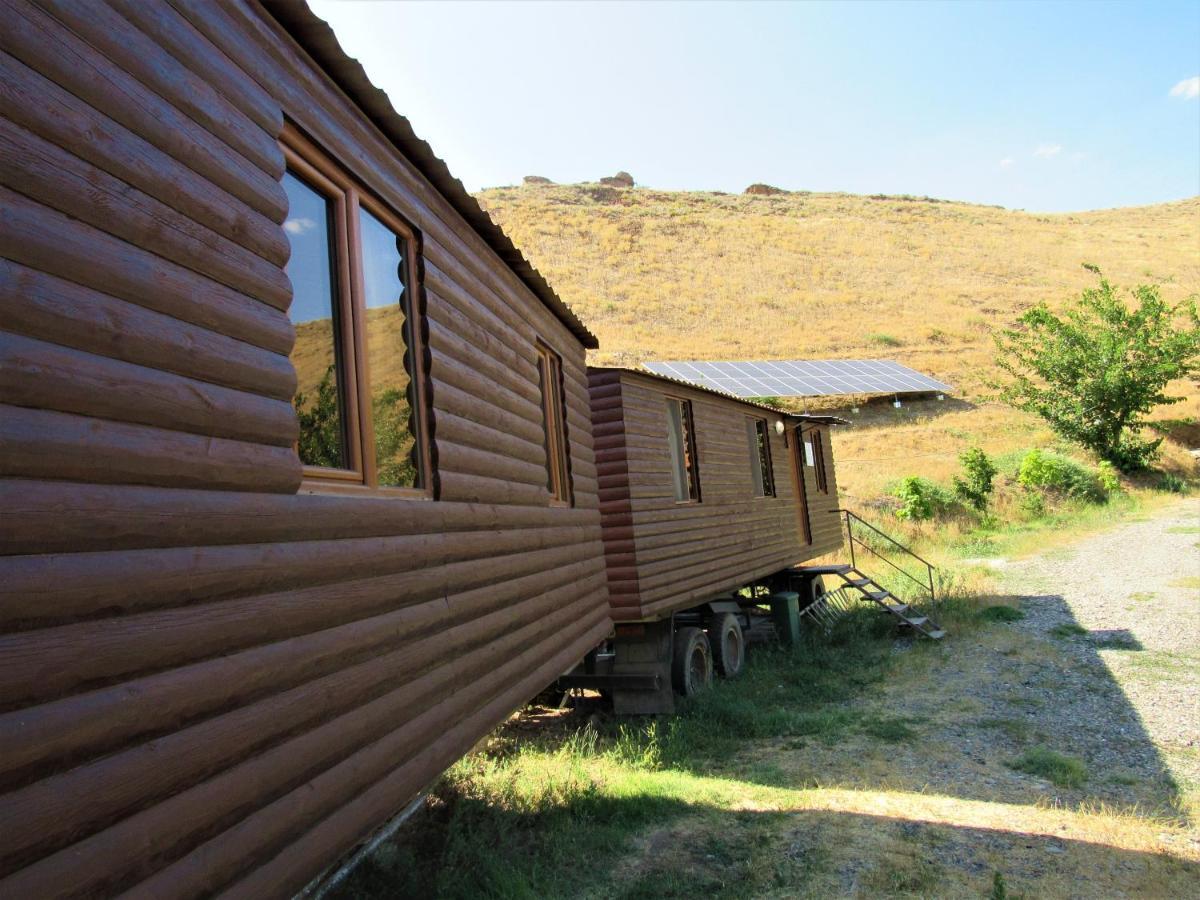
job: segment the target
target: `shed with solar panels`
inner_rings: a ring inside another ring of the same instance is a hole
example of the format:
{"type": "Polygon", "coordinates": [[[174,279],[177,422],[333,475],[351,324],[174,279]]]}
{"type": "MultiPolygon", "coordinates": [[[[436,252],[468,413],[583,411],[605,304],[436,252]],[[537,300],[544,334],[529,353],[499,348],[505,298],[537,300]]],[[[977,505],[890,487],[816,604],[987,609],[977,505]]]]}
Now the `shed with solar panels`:
{"type": "Polygon", "coordinates": [[[664,361],[647,363],[644,368],[655,373],[744,398],[789,397],[824,397],[842,395],[879,395],[917,397],[949,394],[952,386],[892,360],[793,360],[789,361],[664,361]]]}

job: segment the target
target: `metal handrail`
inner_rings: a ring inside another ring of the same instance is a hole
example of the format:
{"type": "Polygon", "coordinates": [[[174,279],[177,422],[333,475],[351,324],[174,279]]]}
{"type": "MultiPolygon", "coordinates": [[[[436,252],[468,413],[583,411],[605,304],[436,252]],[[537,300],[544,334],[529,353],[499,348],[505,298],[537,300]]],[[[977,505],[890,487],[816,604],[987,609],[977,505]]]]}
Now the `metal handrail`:
{"type": "Polygon", "coordinates": [[[936,603],[934,567],[930,562],[875,526],[865,520],[849,509],[839,508],[831,512],[844,514],[852,567],[857,568],[855,544],[857,544],[920,586],[927,590],[931,602],[936,603]],[[924,582],[854,535],[853,522],[861,524],[887,541],[901,551],[924,565],[927,571],[927,581],[924,582]]]}

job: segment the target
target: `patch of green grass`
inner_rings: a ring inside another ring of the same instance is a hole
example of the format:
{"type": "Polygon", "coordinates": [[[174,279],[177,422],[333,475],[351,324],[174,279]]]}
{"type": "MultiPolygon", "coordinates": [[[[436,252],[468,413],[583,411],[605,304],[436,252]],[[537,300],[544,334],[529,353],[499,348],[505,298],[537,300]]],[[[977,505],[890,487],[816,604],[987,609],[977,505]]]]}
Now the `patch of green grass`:
{"type": "Polygon", "coordinates": [[[995,605],[984,608],[980,613],[980,617],[983,621],[990,622],[997,622],[1006,623],[1018,621],[1025,618],[1025,613],[1021,610],[1014,607],[1003,605],[995,605]]]}
{"type": "Polygon", "coordinates": [[[885,333],[875,333],[868,335],[868,340],[873,344],[881,346],[894,347],[900,346],[904,343],[900,339],[892,335],[885,333]]]}
{"type": "Polygon", "coordinates": [[[865,719],[862,725],[862,730],[868,735],[890,743],[910,741],[917,737],[919,733],[910,725],[917,720],[911,718],[883,717],[865,719]]]}
{"type": "Polygon", "coordinates": [[[1200,576],[1187,576],[1175,579],[1170,582],[1170,587],[1179,587],[1189,589],[1200,589],[1200,576]]]}
{"type": "Polygon", "coordinates": [[[1109,776],[1108,780],[1112,783],[1125,786],[1134,786],[1140,784],[1142,780],[1138,777],[1121,773],[1117,773],[1109,776]]]}
{"type": "Polygon", "coordinates": [[[1027,723],[1017,719],[1007,718],[985,718],[977,722],[979,727],[1001,731],[1014,742],[1023,742],[1029,739],[1032,730],[1027,723]]]}
{"type": "Polygon", "coordinates": [[[1165,533],[1172,534],[1200,534],[1200,526],[1175,526],[1167,529],[1165,533]]]}
{"type": "Polygon", "coordinates": [[[1098,649],[1129,650],[1141,650],[1141,645],[1131,634],[1124,632],[1115,632],[1092,638],[1092,642],[1098,649]]]}
{"type": "Polygon", "coordinates": [[[1055,638],[1064,639],[1087,635],[1089,631],[1075,623],[1066,623],[1055,626],[1048,633],[1055,638]]]}
{"type": "Polygon", "coordinates": [[[927,897],[939,883],[943,869],[938,863],[920,856],[921,848],[914,848],[913,852],[905,854],[889,853],[879,858],[876,864],[866,876],[867,885],[876,895],[897,896],[914,896],[927,897]]]}
{"type": "Polygon", "coordinates": [[[1136,602],[1146,602],[1154,599],[1157,595],[1156,593],[1151,591],[1152,592],[1136,592],[1130,595],[1129,599],[1136,602]]]}
{"type": "Polygon", "coordinates": [[[1047,779],[1057,786],[1067,788],[1078,788],[1088,779],[1087,769],[1083,762],[1042,746],[1027,750],[1015,759],[1006,764],[1015,770],[1047,779]]]}

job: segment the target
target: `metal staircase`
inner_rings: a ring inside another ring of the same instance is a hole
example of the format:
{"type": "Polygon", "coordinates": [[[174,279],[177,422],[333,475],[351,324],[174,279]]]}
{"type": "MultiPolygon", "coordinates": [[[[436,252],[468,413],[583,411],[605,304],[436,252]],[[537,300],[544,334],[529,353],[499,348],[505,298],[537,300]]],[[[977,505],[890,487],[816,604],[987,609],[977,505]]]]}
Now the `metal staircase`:
{"type": "Polygon", "coordinates": [[[888,588],[859,568],[856,548],[866,551],[917,585],[927,595],[929,607],[936,607],[935,572],[933,565],[848,509],[835,510],[844,516],[850,554],[850,564],[806,566],[795,572],[808,576],[837,576],[844,582],[801,613],[826,628],[848,609],[850,597],[854,591],[885,610],[903,625],[930,639],[941,640],[946,633],[931,616],[893,594],[888,588]],[[921,564],[925,569],[925,579],[919,578],[871,545],[882,541],[890,548],[921,564]],[[863,528],[871,536],[869,541],[863,538],[863,528]]]}

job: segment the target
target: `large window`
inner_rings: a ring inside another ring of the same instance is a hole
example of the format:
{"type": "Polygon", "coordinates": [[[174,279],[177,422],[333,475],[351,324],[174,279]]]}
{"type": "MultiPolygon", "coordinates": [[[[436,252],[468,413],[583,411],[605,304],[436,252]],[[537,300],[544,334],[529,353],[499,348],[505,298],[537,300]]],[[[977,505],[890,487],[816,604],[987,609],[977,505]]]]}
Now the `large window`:
{"type": "Polygon", "coordinates": [[[547,489],[551,497],[551,502],[557,505],[570,505],[572,498],[568,446],[563,403],[564,387],[560,357],[539,341],[537,345],[539,381],[542,402],[547,474],[547,489]]]}
{"type": "Polygon", "coordinates": [[[299,380],[295,402],[300,428],[297,450],[309,479],[372,488],[421,490],[429,484],[421,399],[424,391],[419,340],[412,305],[416,280],[415,235],[407,225],[289,126],[284,133],[287,170],[282,181],[290,207],[284,228],[292,248],[287,270],[295,294],[289,311],[297,333],[291,359],[299,380]]]}
{"type": "Polygon", "coordinates": [[[746,418],[746,429],[750,461],[753,492],[756,497],[772,497],[776,495],[771,458],[768,425],[766,419],[746,418]]]}
{"type": "Polygon", "coordinates": [[[697,464],[695,436],[691,402],[667,397],[666,402],[669,444],[675,497],[678,502],[699,502],[701,498],[697,464]]]}

